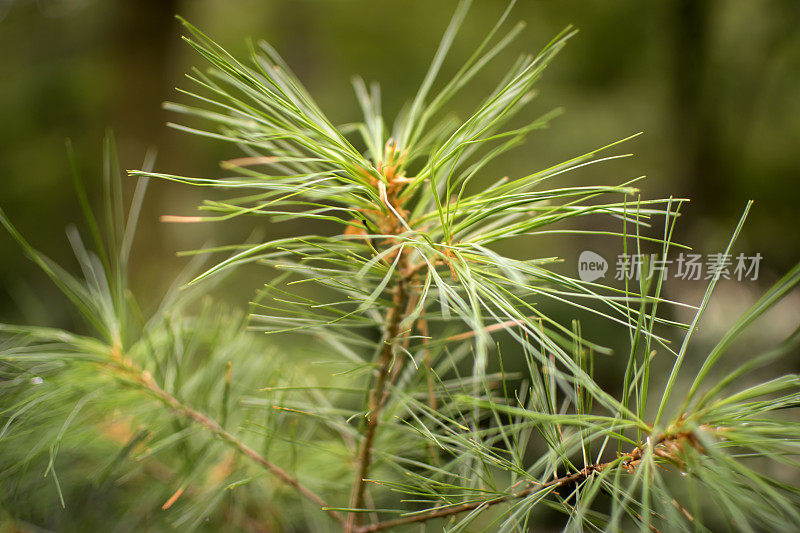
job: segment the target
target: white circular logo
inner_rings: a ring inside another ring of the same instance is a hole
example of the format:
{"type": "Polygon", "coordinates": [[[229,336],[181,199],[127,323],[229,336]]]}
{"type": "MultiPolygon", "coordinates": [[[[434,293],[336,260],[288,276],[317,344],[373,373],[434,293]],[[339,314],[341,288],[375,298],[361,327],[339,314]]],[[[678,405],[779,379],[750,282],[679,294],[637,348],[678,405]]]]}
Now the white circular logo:
{"type": "Polygon", "coordinates": [[[608,263],[602,256],[592,251],[587,250],[581,253],[578,260],[578,273],[581,280],[587,282],[591,282],[604,277],[608,269],[608,263]]]}

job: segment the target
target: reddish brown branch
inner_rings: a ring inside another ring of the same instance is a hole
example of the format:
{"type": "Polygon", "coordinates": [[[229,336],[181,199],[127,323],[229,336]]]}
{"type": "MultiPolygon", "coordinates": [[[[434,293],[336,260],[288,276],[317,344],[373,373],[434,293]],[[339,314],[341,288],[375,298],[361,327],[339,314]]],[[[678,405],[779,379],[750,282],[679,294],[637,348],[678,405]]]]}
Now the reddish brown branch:
{"type": "MultiPolygon", "coordinates": [[[[402,273],[404,265],[401,264],[401,277],[398,281],[393,291],[393,303],[387,314],[384,341],[377,359],[378,368],[375,383],[369,393],[368,404],[367,425],[356,462],[356,476],[354,480],[349,507],[353,509],[363,509],[366,482],[371,464],[373,446],[379,422],[381,410],[387,399],[386,386],[391,372],[394,359],[394,346],[398,336],[400,324],[403,318],[405,308],[408,298],[408,282],[402,273]]],[[[347,531],[353,531],[357,527],[360,517],[358,513],[351,513],[348,517],[346,524],[347,531]]],[[[400,263],[404,258],[401,256],[400,263]]]]}
{"type": "MultiPolygon", "coordinates": [[[[519,499],[549,488],[556,488],[581,482],[587,479],[592,475],[605,469],[615,464],[625,469],[632,470],[638,466],[646,450],[646,445],[640,445],[629,453],[625,454],[623,459],[588,466],[583,469],[545,483],[537,483],[516,492],[494,498],[473,501],[451,506],[441,507],[417,514],[385,521],[361,527],[356,529],[356,533],[372,533],[410,524],[421,523],[434,519],[446,517],[519,499]]],[[[684,431],[662,436],[653,448],[653,454],[681,467],[683,463],[678,456],[683,446],[687,444],[702,451],[702,448],[691,431],[684,431]]]]}
{"type": "Polygon", "coordinates": [[[424,513],[390,520],[359,528],[357,533],[368,533],[380,531],[391,528],[415,523],[419,523],[438,518],[442,518],[465,512],[474,510],[480,507],[487,507],[522,498],[545,489],[569,484],[584,480],[594,473],[602,470],[605,465],[588,466],[582,470],[546,483],[533,485],[525,489],[500,497],[464,503],[459,505],[438,508],[424,513]]]}

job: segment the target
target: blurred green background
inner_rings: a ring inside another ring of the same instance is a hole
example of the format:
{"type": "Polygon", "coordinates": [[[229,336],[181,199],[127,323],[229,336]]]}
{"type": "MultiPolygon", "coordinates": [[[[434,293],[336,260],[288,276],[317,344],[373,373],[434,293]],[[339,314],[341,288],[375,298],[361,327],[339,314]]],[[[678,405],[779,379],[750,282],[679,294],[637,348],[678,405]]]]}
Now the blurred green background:
{"type": "MultiPolygon", "coordinates": [[[[522,1],[511,16],[528,22],[527,29],[508,54],[471,85],[460,100],[464,113],[491,87],[513,54],[536,50],[569,23],[581,30],[548,70],[540,84],[541,95],[528,112],[531,116],[562,105],[567,113],[495,166],[494,176],[534,171],[639,131],[646,133],[622,148],[638,155],[568,179],[616,182],[646,173],[645,196],[672,195],[693,198],[679,226],[679,238],[704,251],[716,251],[724,242],[747,198],[757,201],[740,248],[762,253],[765,284],[787,268],[797,259],[800,221],[796,200],[800,170],[800,3],[792,0],[741,1],[522,1]]],[[[204,64],[181,40],[175,13],[181,14],[235,53],[246,55],[248,38],[268,40],[281,52],[335,122],[347,122],[358,116],[349,81],[353,73],[382,83],[386,114],[392,116],[416,90],[456,2],[452,1],[256,0],[3,0],[0,9],[0,205],[36,246],[63,262],[71,257],[62,229],[80,217],[72,191],[64,139],[73,139],[81,171],[99,196],[101,169],[101,140],[107,127],[116,133],[123,168],[138,168],[148,146],[158,148],[157,170],[188,175],[220,175],[218,160],[237,156],[233,147],[171,130],[164,124],[173,118],[159,106],[168,99],[187,101],[173,90],[191,66],[204,64]]],[[[202,226],[159,224],[158,214],[189,214],[200,199],[198,191],[165,183],[152,183],[136,248],[135,282],[154,300],[183,263],[174,251],[243,238],[253,229],[253,220],[202,226]]],[[[28,264],[9,237],[0,235],[0,319],[4,321],[68,321],[62,301],[42,276],[32,275],[28,264]]],[[[505,0],[476,0],[446,68],[455,70],[506,6],[505,0]]],[[[258,280],[244,279],[232,298],[246,301],[258,280]]]]}
{"type": "MultiPolygon", "coordinates": [[[[516,53],[535,52],[569,23],[581,29],[540,81],[541,96],[529,107],[528,118],[562,105],[567,112],[494,167],[489,178],[529,173],[639,131],[646,133],[620,148],[637,156],[568,176],[569,181],[619,182],[645,173],[644,195],[693,198],[678,226],[678,238],[705,253],[722,249],[747,199],[757,201],[738,249],[764,255],[760,282],[727,290],[733,300],[747,299],[788,269],[798,257],[800,217],[796,200],[800,170],[800,3],[794,0],[736,1],[519,1],[511,17],[529,22],[522,37],[465,91],[455,110],[465,114],[492,86],[516,53]]],[[[452,0],[369,1],[365,0],[104,0],[0,0],[0,205],[35,246],[68,265],[71,254],[63,234],[66,225],[81,218],[72,188],[63,140],[72,138],[81,170],[97,200],[102,170],[101,141],[107,127],[117,136],[122,168],[139,168],[148,146],[158,148],[157,171],[199,176],[222,175],[218,161],[238,155],[233,147],[169,129],[167,120],[181,120],[159,108],[164,100],[188,101],[173,88],[191,86],[181,77],[192,65],[205,65],[181,40],[175,14],[181,14],[236,54],[246,56],[248,38],[267,40],[279,50],[336,123],[349,122],[359,115],[349,82],[353,73],[382,83],[385,113],[391,117],[415,92],[456,3],[452,0]]],[[[192,214],[202,191],[155,181],[151,185],[135,250],[134,281],[145,300],[155,301],[185,261],[175,251],[243,239],[255,229],[268,233],[274,230],[255,218],[223,224],[168,225],[157,222],[160,214],[192,214]]],[[[9,237],[0,234],[0,321],[71,325],[66,303],[30,265],[9,237]]],[[[504,9],[506,0],[476,0],[444,71],[456,70],[504,9]]],[[[243,305],[262,281],[257,270],[242,276],[228,294],[231,300],[243,305]]],[[[566,238],[545,254],[574,257],[587,243],[566,238]]]]}

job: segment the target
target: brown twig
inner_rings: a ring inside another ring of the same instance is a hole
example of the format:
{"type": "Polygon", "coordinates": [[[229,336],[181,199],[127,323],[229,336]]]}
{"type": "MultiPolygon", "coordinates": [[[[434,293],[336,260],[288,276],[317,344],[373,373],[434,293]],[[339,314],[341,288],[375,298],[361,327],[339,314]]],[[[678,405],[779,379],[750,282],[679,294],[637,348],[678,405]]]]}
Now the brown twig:
{"type": "Polygon", "coordinates": [[[533,485],[525,489],[500,497],[464,503],[459,505],[438,508],[425,513],[394,519],[356,529],[358,533],[371,533],[414,523],[419,523],[438,518],[450,516],[482,507],[491,506],[525,497],[534,493],[548,488],[561,486],[584,480],[594,473],[601,471],[605,465],[589,466],[577,472],[546,483],[533,485]]]}
{"type": "MultiPolygon", "coordinates": [[[[506,329],[514,326],[518,326],[522,325],[519,320],[513,319],[485,327],[482,331],[485,333],[490,333],[506,329]]],[[[469,331],[447,337],[445,340],[449,342],[459,341],[471,338],[477,335],[477,331],[469,331]]],[[[542,321],[537,317],[532,316],[528,319],[542,321]]]]}
{"type": "MultiPolygon", "coordinates": [[[[410,524],[421,523],[438,518],[443,518],[478,509],[520,499],[545,489],[554,488],[574,484],[585,480],[595,473],[599,472],[615,464],[623,468],[632,469],[639,465],[646,449],[646,445],[640,445],[629,453],[624,454],[624,458],[595,465],[590,465],[580,470],[545,483],[537,483],[516,492],[494,498],[480,500],[449,506],[436,508],[432,510],[413,515],[398,518],[356,528],[355,533],[372,533],[410,524]]],[[[677,456],[684,444],[702,448],[691,431],[684,431],[662,436],[653,447],[654,455],[663,458],[680,467],[683,463],[677,456]]]]}
{"type": "MultiPolygon", "coordinates": [[[[377,359],[378,370],[375,383],[369,393],[368,400],[368,406],[367,425],[356,463],[356,476],[354,480],[349,507],[353,509],[360,509],[364,506],[365,480],[368,476],[371,463],[372,450],[379,422],[381,409],[386,401],[386,386],[394,359],[394,345],[398,335],[399,327],[408,298],[408,281],[404,273],[404,262],[402,254],[399,260],[401,273],[393,291],[393,302],[387,314],[384,341],[377,359]]],[[[348,517],[346,524],[346,531],[355,531],[360,517],[358,513],[351,513],[348,517]]]]}
{"type": "Polygon", "coordinates": [[[123,357],[118,348],[112,348],[111,355],[115,363],[114,367],[119,371],[176,412],[181,414],[208,430],[224,441],[235,448],[244,455],[263,467],[281,481],[292,487],[304,497],[317,505],[333,518],[343,524],[347,521],[339,512],[330,509],[328,504],[318,495],[281,468],[262,456],[224,428],[216,421],[204,414],[184,404],[175,397],[161,388],[154,380],[149,372],[140,368],[127,357],[123,357]]]}

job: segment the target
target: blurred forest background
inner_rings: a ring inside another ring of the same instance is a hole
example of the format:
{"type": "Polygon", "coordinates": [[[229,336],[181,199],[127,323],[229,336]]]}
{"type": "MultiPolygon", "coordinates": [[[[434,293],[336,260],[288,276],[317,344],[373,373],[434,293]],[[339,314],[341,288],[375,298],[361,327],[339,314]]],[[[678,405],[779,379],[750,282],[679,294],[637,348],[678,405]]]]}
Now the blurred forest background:
{"type": "MultiPolygon", "coordinates": [[[[525,175],[640,131],[646,133],[620,148],[637,155],[567,176],[570,181],[617,183],[646,173],[644,196],[672,195],[692,199],[678,225],[678,240],[691,244],[700,254],[722,251],[748,198],[757,202],[736,251],[763,254],[760,281],[721,284],[719,330],[734,308],[742,309],[798,259],[800,219],[797,199],[800,158],[800,2],[793,0],[735,1],[543,1],[521,0],[510,17],[528,22],[528,27],[506,56],[467,88],[456,111],[467,112],[494,84],[514,54],[537,51],[557,32],[571,23],[581,30],[546,72],[527,117],[564,106],[566,113],[500,161],[485,178],[525,175]]],[[[359,116],[349,80],[354,73],[382,83],[385,114],[392,117],[415,92],[456,3],[452,0],[190,0],[0,0],[0,205],[35,246],[68,265],[71,255],[64,234],[64,227],[80,218],[63,141],[72,138],[81,171],[99,200],[102,169],[101,140],[108,127],[116,134],[123,168],[139,168],[148,147],[158,148],[156,171],[194,176],[223,175],[218,161],[238,156],[231,146],[169,129],[165,122],[179,119],[159,107],[164,100],[188,101],[173,88],[191,86],[182,76],[192,66],[206,67],[182,40],[175,14],[181,14],[236,55],[247,57],[247,38],[267,40],[279,50],[336,124],[359,116]]],[[[150,187],[134,252],[133,286],[154,303],[186,261],[174,252],[243,238],[260,225],[263,232],[293,231],[248,218],[223,224],[160,224],[161,214],[191,214],[206,192],[156,181],[150,187]]],[[[42,274],[34,273],[12,239],[0,234],[0,322],[45,323],[69,328],[68,306],[42,274]]],[[[506,0],[476,0],[444,71],[454,73],[506,6],[506,0]]],[[[583,238],[559,238],[546,252],[532,249],[522,255],[565,256],[565,271],[573,274],[578,251],[594,246],[583,238]]],[[[241,276],[225,295],[243,306],[263,280],[263,270],[241,276]]],[[[676,282],[669,290],[696,303],[705,283],[676,282]]],[[[790,299],[787,317],[797,313],[800,304],[790,299]]]]}

